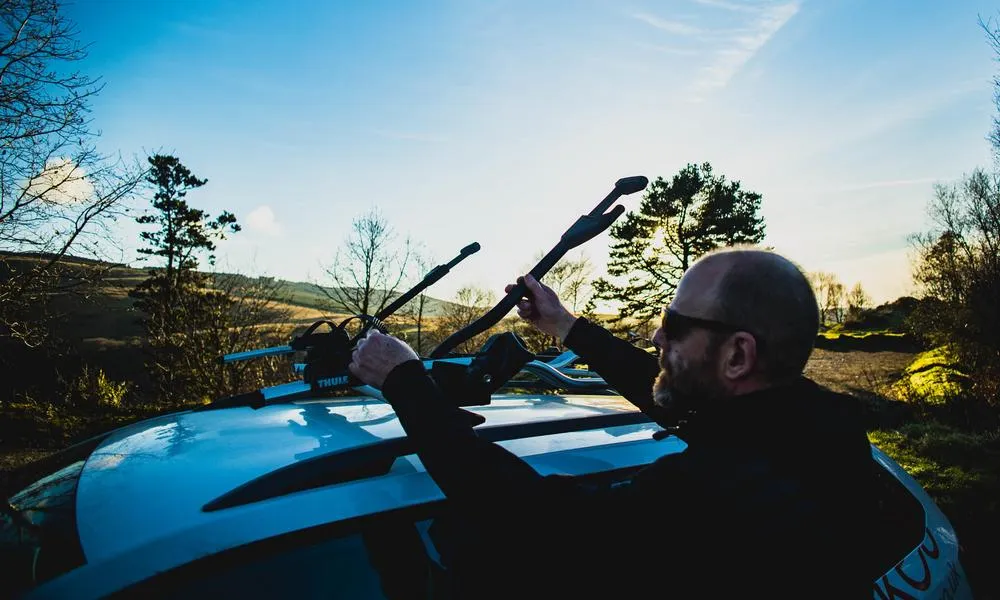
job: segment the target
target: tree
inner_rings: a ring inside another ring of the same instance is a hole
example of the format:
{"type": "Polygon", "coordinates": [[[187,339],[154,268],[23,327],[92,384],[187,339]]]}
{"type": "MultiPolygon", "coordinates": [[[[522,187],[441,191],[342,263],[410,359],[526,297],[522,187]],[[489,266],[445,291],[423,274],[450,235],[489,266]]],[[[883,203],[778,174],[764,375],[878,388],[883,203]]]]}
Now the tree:
{"type": "MultiPolygon", "coordinates": [[[[413,326],[413,331],[408,334],[404,331],[399,334],[413,347],[419,356],[426,356],[432,349],[429,343],[430,339],[427,334],[427,313],[429,298],[425,293],[421,292],[397,311],[396,321],[413,326]]],[[[425,276],[431,269],[431,262],[425,254],[419,251],[413,251],[411,263],[418,269],[417,277],[414,281],[414,285],[425,276]]]]}
{"type": "Polygon", "coordinates": [[[90,100],[101,90],[97,82],[73,69],[87,54],[75,38],[75,31],[60,13],[56,0],[1,0],[0,5],[0,340],[11,339],[34,346],[48,338],[49,301],[65,292],[82,290],[105,275],[108,268],[81,269],[66,265],[65,258],[73,255],[106,260],[115,245],[107,225],[123,211],[124,202],[143,179],[142,168],[100,155],[93,147],[95,136],[88,117],[90,100]]]}
{"type": "Polygon", "coordinates": [[[913,274],[926,302],[910,322],[918,326],[918,334],[934,344],[950,344],[964,364],[975,377],[977,392],[992,401],[1000,402],[1000,310],[1000,213],[1000,174],[977,169],[956,184],[935,186],[935,194],[928,211],[935,225],[932,230],[910,238],[917,251],[913,274]]]}
{"type": "Polygon", "coordinates": [[[316,286],[330,300],[332,311],[344,310],[352,314],[375,315],[390,303],[399,285],[404,279],[411,257],[409,238],[404,242],[402,247],[397,245],[394,230],[376,207],[352,221],[352,231],[336,254],[332,264],[324,270],[332,281],[333,287],[316,286]]]}
{"type": "MultiPolygon", "coordinates": [[[[594,269],[589,256],[582,251],[574,257],[565,256],[552,266],[542,278],[542,282],[552,288],[571,312],[585,314],[593,292],[592,277],[594,269]]],[[[531,348],[540,351],[549,347],[561,347],[560,340],[537,331],[532,327],[521,327],[516,319],[509,323],[531,348]]],[[[534,256],[534,265],[543,258],[545,253],[540,251],[534,256]]],[[[521,271],[526,272],[532,268],[525,266],[521,271]]]]}
{"type": "Polygon", "coordinates": [[[213,310],[208,319],[203,319],[200,328],[189,327],[185,334],[191,345],[190,355],[199,359],[190,362],[193,378],[199,382],[200,395],[210,399],[247,392],[268,385],[289,381],[294,375],[286,357],[266,357],[228,363],[220,369],[219,357],[231,353],[287,344],[291,332],[288,324],[292,314],[287,305],[280,302],[286,295],[285,282],[269,277],[249,277],[237,274],[217,274],[210,279],[211,291],[204,292],[214,301],[205,304],[213,310]]]}
{"type": "MultiPolygon", "coordinates": [[[[994,117],[993,129],[990,133],[989,138],[994,149],[996,158],[1000,161],[1000,77],[994,77],[994,101],[997,109],[997,113],[994,117]]],[[[992,19],[985,21],[980,17],[979,22],[986,35],[988,42],[993,49],[999,60],[1000,58],[1000,24],[992,19]]]]}
{"type": "Polygon", "coordinates": [[[843,308],[845,289],[836,274],[824,272],[810,273],[809,278],[816,296],[820,311],[820,321],[822,325],[831,322],[841,323],[843,319],[843,308]]]}
{"type": "Polygon", "coordinates": [[[857,282],[846,295],[847,311],[847,319],[854,320],[860,319],[862,314],[871,304],[871,299],[866,292],[860,282],[857,282]]]}
{"type": "Polygon", "coordinates": [[[150,275],[130,293],[137,300],[136,306],[143,314],[142,322],[147,336],[147,368],[160,400],[173,401],[204,397],[211,386],[205,378],[206,362],[218,363],[218,354],[206,355],[202,332],[209,331],[232,309],[233,299],[226,294],[210,287],[208,276],[198,271],[200,254],[208,253],[208,262],[214,265],[215,242],[241,230],[234,215],[225,211],[212,220],[202,210],[191,207],[185,198],[189,190],[200,188],[206,181],[195,176],[175,156],[155,155],[148,159],[151,166],[147,181],[157,188],[152,203],[153,212],[139,216],[137,222],[144,225],[157,225],[157,229],[140,233],[140,237],[149,246],[138,251],[147,258],[158,257],[163,263],[150,271],[150,275]]]}
{"type": "Polygon", "coordinates": [[[617,284],[611,279],[601,278],[594,282],[595,299],[620,303],[616,322],[631,318],[644,322],[655,317],[670,300],[682,275],[699,256],[719,247],[760,242],[764,236],[764,220],[759,215],[761,194],[743,190],[739,181],[727,181],[724,176],[714,174],[710,163],[699,165],[689,164],[669,181],[659,177],[653,182],[645,194],[638,211],[627,214],[623,221],[612,226],[610,233],[612,241],[607,270],[609,275],[625,282],[617,284]]]}
{"type": "MultiPolygon", "coordinates": [[[[491,291],[473,286],[464,286],[457,291],[452,301],[443,308],[443,313],[438,323],[438,331],[446,337],[474,322],[496,303],[495,294],[491,291]]],[[[455,347],[454,352],[470,354],[478,351],[490,336],[496,332],[497,325],[476,335],[455,347]]]]}
{"type": "MultiPolygon", "coordinates": [[[[581,251],[576,258],[564,257],[551,268],[542,279],[544,283],[551,287],[572,312],[576,313],[588,303],[592,290],[591,278],[594,269],[589,257],[581,251]]],[[[540,253],[537,257],[539,261],[544,255],[540,253]]]]}

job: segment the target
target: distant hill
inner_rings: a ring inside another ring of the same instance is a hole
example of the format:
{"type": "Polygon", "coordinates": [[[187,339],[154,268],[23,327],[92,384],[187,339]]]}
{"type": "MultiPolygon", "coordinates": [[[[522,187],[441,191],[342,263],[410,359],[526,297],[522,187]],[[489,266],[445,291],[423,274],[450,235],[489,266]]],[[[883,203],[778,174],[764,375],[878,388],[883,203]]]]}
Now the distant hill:
{"type": "MultiPolygon", "coordinates": [[[[330,298],[321,291],[314,283],[277,279],[283,286],[283,300],[286,304],[319,311],[347,312],[344,306],[333,306],[330,298]]],[[[147,277],[148,269],[125,266],[117,266],[104,262],[88,258],[68,256],[62,259],[63,264],[82,268],[113,267],[106,280],[109,285],[108,291],[112,292],[113,288],[122,288],[127,298],[127,291],[133,288],[147,277]]],[[[20,263],[25,265],[49,259],[51,255],[32,253],[8,253],[3,255],[6,262],[16,267],[20,263]]],[[[446,307],[456,304],[426,295],[425,315],[433,317],[443,315],[446,307]]],[[[242,274],[219,273],[215,275],[226,277],[248,277],[242,274]]],[[[394,300],[410,288],[404,288],[391,295],[394,300]]],[[[326,290],[333,291],[334,287],[324,286],[326,290]]]]}
{"type": "MultiPolygon", "coordinates": [[[[130,291],[147,277],[147,270],[126,266],[117,266],[85,258],[69,257],[63,259],[71,278],[75,269],[109,268],[101,286],[85,295],[68,294],[54,298],[53,307],[61,316],[56,325],[57,335],[77,349],[83,359],[102,368],[112,377],[118,379],[134,379],[142,370],[142,354],[137,351],[141,344],[142,330],[130,291]]],[[[330,309],[329,300],[312,283],[278,280],[285,285],[283,303],[289,309],[290,317],[286,324],[291,329],[301,329],[322,318],[333,318],[336,322],[346,314],[342,307],[330,309]]],[[[7,268],[15,271],[28,268],[51,257],[45,255],[8,253],[0,255],[0,260],[7,268]]],[[[429,296],[424,315],[431,318],[441,315],[448,302],[429,296]]],[[[231,277],[245,277],[241,275],[218,274],[231,277]]]]}

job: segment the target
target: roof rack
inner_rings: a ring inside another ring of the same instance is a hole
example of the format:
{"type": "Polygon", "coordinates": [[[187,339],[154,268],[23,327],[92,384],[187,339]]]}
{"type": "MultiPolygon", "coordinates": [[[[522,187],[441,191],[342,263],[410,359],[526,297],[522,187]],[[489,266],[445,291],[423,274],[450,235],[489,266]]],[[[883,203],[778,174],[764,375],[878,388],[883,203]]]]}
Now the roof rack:
{"type": "MultiPolygon", "coordinates": [[[[413,443],[404,435],[345,450],[337,451],[291,464],[250,481],[206,503],[203,507],[203,512],[212,512],[279,497],[296,492],[373,477],[387,473],[396,459],[414,453],[413,443]]],[[[476,431],[479,437],[493,442],[572,432],[649,423],[653,422],[646,414],[636,412],[618,412],[565,419],[557,419],[527,423],[478,427],[476,431]]]]}
{"type": "MultiPolygon", "coordinates": [[[[461,406],[489,404],[491,395],[524,370],[538,378],[538,382],[520,382],[576,391],[595,391],[608,388],[602,379],[569,368],[572,357],[559,357],[547,363],[528,350],[523,342],[513,331],[490,336],[479,352],[470,356],[454,355],[452,349],[496,324],[527,294],[526,285],[520,279],[507,295],[484,315],[452,334],[431,352],[424,364],[439,386],[461,406]]],[[[372,390],[348,371],[352,353],[360,338],[372,329],[385,330],[384,320],[421,291],[448,273],[453,266],[481,248],[477,242],[467,246],[449,263],[435,267],[417,284],[375,315],[356,315],[336,324],[326,320],[317,321],[288,345],[230,354],[220,357],[223,363],[262,357],[305,352],[305,362],[295,370],[302,374],[302,380],[219,399],[197,410],[246,406],[258,408],[274,403],[350,389],[368,394],[372,390]],[[345,325],[356,318],[361,326],[353,337],[348,335],[345,325]],[[318,332],[321,325],[329,325],[330,331],[318,332]]],[[[589,213],[581,216],[561,237],[559,241],[528,273],[540,280],[569,250],[586,242],[607,229],[625,211],[622,205],[611,207],[620,197],[642,191],[648,184],[648,179],[642,175],[619,179],[610,193],[589,213]]]]}

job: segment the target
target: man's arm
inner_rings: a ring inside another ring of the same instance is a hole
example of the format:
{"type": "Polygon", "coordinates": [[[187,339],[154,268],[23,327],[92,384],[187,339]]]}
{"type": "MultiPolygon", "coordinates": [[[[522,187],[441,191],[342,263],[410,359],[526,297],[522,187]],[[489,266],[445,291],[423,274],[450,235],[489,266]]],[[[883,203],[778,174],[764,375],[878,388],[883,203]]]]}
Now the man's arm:
{"type": "Polygon", "coordinates": [[[410,360],[392,369],[385,381],[382,391],[384,396],[392,405],[407,435],[414,443],[417,453],[428,472],[448,498],[473,506],[494,502],[510,502],[514,497],[542,494],[543,477],[521,459],[500,446],[478,437],[460,408],[447,400],[433,380],[425,371],[420,360],[410,360]]]}
{"type": "Polygon", "coordinates": [[[663,409],[653,402],[652,388],[653,383],[659,372],[657,357],[615,336],[607,330],[581,317],[574,324],[565,338],[564,343],[585,361],[590,369],[600,374],[609,385],[655,421],[661,422],[661,418],[665,417],[663,409]]]}
{"type": "MultiPolygon", "coordinates": [[[[652,387],[659,370],[656,357],[614,336],[606,330],[582,318],[577,318],[563,305],[554,290],[538,281],[529,274],[522,278],[528,293],[517,305],[519,316],[528,321],[541,331],[557,337],[587,362],[588,366],[602,376],[611,386],[648,416],[659,423],[668,422],[663,410],[653,403],[652,387]]],[[[513,283],[505,288],[508,293],[514,288],[513,283]]]]}

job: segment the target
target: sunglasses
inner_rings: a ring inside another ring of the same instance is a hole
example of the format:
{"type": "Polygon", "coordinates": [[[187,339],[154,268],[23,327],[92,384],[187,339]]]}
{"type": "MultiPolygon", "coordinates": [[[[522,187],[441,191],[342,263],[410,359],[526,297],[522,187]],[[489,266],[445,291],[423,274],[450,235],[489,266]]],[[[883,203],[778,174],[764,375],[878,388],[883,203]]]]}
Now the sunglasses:
{"type": "Polygon", "coordinates": [[[760,347],[761,343],[760,338],[745,328],[716,320],[706,319],[684,315],[668,307],[664,312],[661,327],[664,338],[668,341],[678,341],[684,338],[692,331],[696,329],[703,329],[723,333],[734,333],[740,331],[745,331],[753,336],[760,347]]]}

